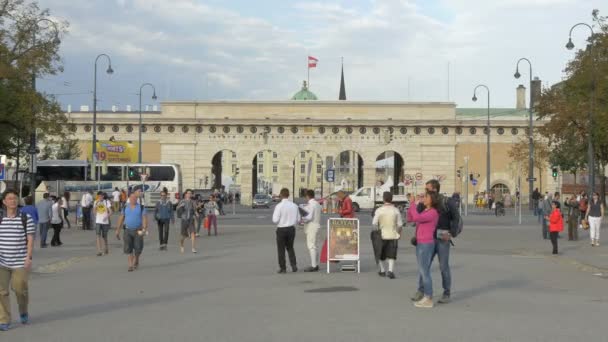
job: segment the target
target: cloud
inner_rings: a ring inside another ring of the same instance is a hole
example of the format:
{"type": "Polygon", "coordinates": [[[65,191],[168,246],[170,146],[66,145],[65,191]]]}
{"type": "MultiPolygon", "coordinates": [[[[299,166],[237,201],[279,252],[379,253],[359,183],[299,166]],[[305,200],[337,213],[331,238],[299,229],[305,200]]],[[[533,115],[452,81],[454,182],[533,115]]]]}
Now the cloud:
{"type": "MultiPolygon", "coordinates": [[[[67,19],[72,24],[62,47],[67,70],[59,79],[90,91],[90,63],[98,52],[111,54],[117,72],[100,87],[107,100],[102,105],[115,102],[129,103],[132,91],[144,80],[157,83],[166,93],[158,95],[162,99],[195,99],[218,98],[245,99],[286,99],[298,90],[306,74],[306,55],[314,55],[320,59],[318,67],[311,70],[311,89],[322,99],[337,99],[341,56],[344,57],[348,98],[356,100],[399,100],[444,101],[449,99],[463,106],[480,106],[470,102],[472,88],[479,83],[487,83],[492,91],[493,106],[514,106],[516,81],[512,77],[515,61],[522,56],[533,60],[535,72],[547,83],[560,81],[564,64],[573,54],[563,49],[568,28],[575,22],[589,21],[591,10],[601,4],[596,0],[436,0],[431,2],[407,0],[333,1],[300,2],[276,7],[280,13],[259,13],[249,1],[236,0],[231,9],[217,1],[173,0],[143,0],[89,1],[41,0],[42,6],[49,7],[54,15],[67,19]],[[448,92],[448,62],[450,66],[450,86],[448,92]]],[[[91,101],[86,97],[59,98],[65,103],[91,101]]],[[[61,92],[53,87],[61,82],[49,82],[49,93],[61,92]]]]}

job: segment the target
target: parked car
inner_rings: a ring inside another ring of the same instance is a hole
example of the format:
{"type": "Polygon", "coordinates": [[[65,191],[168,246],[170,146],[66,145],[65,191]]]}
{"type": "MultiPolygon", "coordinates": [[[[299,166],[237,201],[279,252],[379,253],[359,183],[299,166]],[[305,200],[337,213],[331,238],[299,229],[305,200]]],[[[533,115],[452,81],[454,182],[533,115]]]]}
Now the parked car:
{"type": "Polygon", "coordinates": [[[278,194],[274,194],[273,196],[272,194],[272,202],[280,202],[281,200],[280,196],[278,194]]]}
{"type": "Polygon", "coordinates": [[[272,200],[270,196],[263,194],[256,194],[253,199],[252,203],[252,207],[253,209],[261,207],[270,208],[270,204],[272,203],[272,200]]]}

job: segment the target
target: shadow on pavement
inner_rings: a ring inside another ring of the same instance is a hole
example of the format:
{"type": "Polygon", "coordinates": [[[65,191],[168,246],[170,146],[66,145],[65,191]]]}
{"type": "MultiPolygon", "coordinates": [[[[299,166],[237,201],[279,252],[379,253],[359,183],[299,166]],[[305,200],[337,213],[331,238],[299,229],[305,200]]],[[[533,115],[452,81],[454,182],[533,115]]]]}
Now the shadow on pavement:
{"type": "Polygon", "coordinates": [[[471,288],[466,290],[457,292],[456,296],[452,296],[452,301],[459,301],[472,298],[487,293],[492,292],[496,290],[507,289],[513,289],[520,288],[524,286],[530,282],[522,278],[514,278],[512,279],[506,279],[490,282],[483,285],[475,288],[471,288]]]}

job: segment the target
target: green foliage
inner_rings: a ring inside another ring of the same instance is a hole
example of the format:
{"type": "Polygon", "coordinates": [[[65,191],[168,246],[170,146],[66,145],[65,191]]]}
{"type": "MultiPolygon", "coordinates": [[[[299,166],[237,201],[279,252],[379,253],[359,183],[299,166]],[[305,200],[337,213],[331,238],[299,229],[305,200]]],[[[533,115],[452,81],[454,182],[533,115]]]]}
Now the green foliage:
{"type": "Polygon", "coordinates": [[[32,87],[32,77],[34,73],[39,77],[53,75],[62,71],[59,54],[60,36],[65,33],[67,22],[49,23],[50,15],[49,10],[41,10],[36,2],[28,2],[24,0],[0,0],[0,153],[13,157],[17,155],[17,146],[21,144],[21,151],[26,150],[29,143],[29,136],[35,128],[42,135],[64,138],[67,134],[66,128],[67,118],[54,98],[36,91],[32,87]]]}

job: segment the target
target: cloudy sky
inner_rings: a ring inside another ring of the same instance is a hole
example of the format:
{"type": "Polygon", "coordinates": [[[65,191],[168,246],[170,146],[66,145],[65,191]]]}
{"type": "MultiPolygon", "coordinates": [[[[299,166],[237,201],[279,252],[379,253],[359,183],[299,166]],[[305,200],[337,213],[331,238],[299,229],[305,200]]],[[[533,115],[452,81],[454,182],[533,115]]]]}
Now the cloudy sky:
{"type": "MultiPolygon", "coordinates": [[[[529,57],[534,65],[534,76],[539,76],[545,85],[561,81],[565,64],[574,54],[564,48],[570,27],[577,22],[590,22],[592,9],[597,8],[606,15],[608,11],[605,0],[330,0],[322,1],[246,0],[39,0],[40,6],[51,10],[52,16],[69,21],[69,32],[62,40],[64,74],[39,79],[41,89],[57,96],[64,106],[71,104],[73,108],[92,104],[93,64],[98,53],[110,54],[115,72],[112,76],[105,75],[106,61],[100,60],[98,83],[99,105],[104,110],[116,105],[122,108],[129,104],[136,108],[138,100],[136,95],[142,82],[151,82],[156,86],[159,102],[169,100],[285,100],[298,90],[306,76],[306,57],[311,54],[319,59],[318,68],[310,70],[311,88],[321,100],[334,100],[338,98],[341,58],[343,56],[348,100],[426,101],[455,101],[459,107],[478,107],[484,104],[471,102],[473,87],[482,82],[491,88],[492,107],[515,107],[515,87],[521,82],[513,78],[516,60],[522,57],[529,57]]],[[[581,28],[573,33],[573,40],[577,47],[582,47],[589,33],[581,28]]],[[[528,64],[522,64],[523,80],[528,78],[528,64]]],[[[147,94],[143,104],[155,104],[147,94]]]]}

